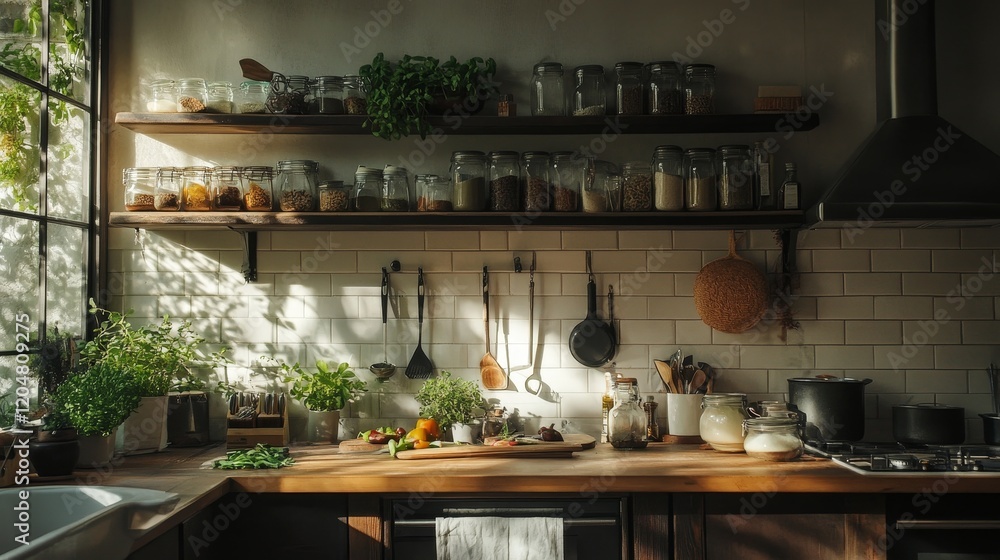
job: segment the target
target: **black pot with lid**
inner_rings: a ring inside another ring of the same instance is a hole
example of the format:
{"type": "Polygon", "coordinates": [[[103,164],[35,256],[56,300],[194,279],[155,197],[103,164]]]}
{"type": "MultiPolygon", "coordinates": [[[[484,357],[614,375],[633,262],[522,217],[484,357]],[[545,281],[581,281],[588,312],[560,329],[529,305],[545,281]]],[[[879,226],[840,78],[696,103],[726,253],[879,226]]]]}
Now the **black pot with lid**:
{"type": "Polygon", "coordinates": [[[871,383],[872,379],[858,379],[829,376],[819,376],[810,378],[788,378],[789,390],[789,401],[804,417],[806,441],[857,441],[863,439],[865,430],[864,397],[865,386],[871,383]]]}

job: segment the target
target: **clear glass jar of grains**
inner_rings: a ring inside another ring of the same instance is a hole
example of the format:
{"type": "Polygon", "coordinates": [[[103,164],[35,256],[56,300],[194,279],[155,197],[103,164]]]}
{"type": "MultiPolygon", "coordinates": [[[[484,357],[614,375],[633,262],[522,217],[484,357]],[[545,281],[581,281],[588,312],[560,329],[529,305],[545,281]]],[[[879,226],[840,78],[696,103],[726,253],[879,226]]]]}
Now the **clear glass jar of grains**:
{"type": "Polygon", "coordinates": [[[280,210],[286,212],[301,212],[314,211],[317,197],[317,181],[318,163],[310,160],[284,160],[278,162],[277,168],[278,174],[276,182],[280,210]]]}

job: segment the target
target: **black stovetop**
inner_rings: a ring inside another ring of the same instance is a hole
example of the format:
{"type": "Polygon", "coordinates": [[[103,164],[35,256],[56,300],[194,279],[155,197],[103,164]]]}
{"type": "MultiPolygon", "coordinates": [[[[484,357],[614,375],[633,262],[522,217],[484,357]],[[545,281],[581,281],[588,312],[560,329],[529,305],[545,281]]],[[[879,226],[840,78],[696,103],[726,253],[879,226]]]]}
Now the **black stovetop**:
{"type": "Polygon", "coordinates": [[[857,471],[868,473],[915,473],[938,472],[973,473],[1000,473],[1000,446],[976,445],[906,445],[894,442],[809,442],[806,449],[812,455],[829,458],[837,463],[857,471]]]}

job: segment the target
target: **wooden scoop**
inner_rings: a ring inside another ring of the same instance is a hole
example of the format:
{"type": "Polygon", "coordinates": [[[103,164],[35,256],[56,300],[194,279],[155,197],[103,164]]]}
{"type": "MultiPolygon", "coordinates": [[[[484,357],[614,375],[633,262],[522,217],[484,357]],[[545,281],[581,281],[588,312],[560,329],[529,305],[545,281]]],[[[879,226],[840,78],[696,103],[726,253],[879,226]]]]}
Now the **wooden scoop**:
{"type": "Polygon", "coordinates": [[[483,312],[485,332],[486,352],[480,363],[481,373],[481,379],[485,388],[491,390],[502,390],[507,388],[508,382],[508,376],[491,353],[489,318],[488,270],[485,265],[483,268],[483,312]]]}
{"type": "Polygon", "coordinates": [[[248,79],[259,81],[266,81],[270,82],[274,73],[262,64],[252,59],[247,58],[238,60],[243,72],[243,76],[248,79]]]}

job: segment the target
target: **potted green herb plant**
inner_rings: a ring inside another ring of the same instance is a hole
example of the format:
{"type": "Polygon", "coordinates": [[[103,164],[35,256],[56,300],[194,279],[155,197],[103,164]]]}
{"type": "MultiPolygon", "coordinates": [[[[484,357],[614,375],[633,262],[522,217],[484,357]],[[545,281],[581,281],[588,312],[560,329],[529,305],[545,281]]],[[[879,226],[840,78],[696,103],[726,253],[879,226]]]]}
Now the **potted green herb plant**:
{"type": "Polygon", "coordinates": [[[451,433],[453,441],[472,443],[476,438],[474,422],[483,416],[487,406],[481,390],[474,382],[455,377],[448,371],[442,371],[438,376],[427,380],[420,389],[415,398],[420,405],[419,413],[421,417],[436,419],[442,430],[447,430],[451,433]]]}
{"type": "Polygon", "coordinates": [[[283,381],[291,384],[290,393],[293,398],[301,401],[308,411],[307,424],[307,436],[310,441],[335,443],[337,439],[341,410],[361,397],[367,389],[366,382],[357,377],[346,362],[340,363],[337,369],[331,369],[327,362],[318,360],[314,371],[304,371],[297,362],[291,366],[282,362],[280,366],[284,374],[283,381]]]}
{"type": "Polygon", "coordinates": [[[51,397],[58,410],[80,434],[80,454],[77,467],[96,467],[105,465],[111,461],[115,447],[115,435],[118,428],[139,406],[143,388],[137,376],[127,368],[106,362],[93,364],[84,371],[70,376],[59,386],[51,397]]]}
{"type": "Polygon", "coordinates": [[[31,359],[31,373],[39,381],[39,412],[42,417],[42,423],[29,445],[31,462],[39,476],[47,477],[64,476],[71,474],[79,456],[78,432],[61,406],[54,398],[57,388],[76,371],[76,336],[60,331],[56,326],[47,330],[44,340],[38,344],[38,351],[31,359]]]}
{"type": "Polygon", "coordinates": [[[441,114],[450,111],[460,114],[473,114],[481,110],[483,103],[496,89],[491,80],[496,71],[496,64],[493,58],[484,59],[476,57],[460,63],[454,56],[442,63],[434,57],[406,55],[395,63],[386,60],[383,53],[378,53],[371,63],[360,67],[359,72],[367,87],[367,103],[368,119],[364,125],[370,127],[373,135],[387,140],[396,139],[416,133],[425,138],[432,128],[425,118],[430,114],[441,114]]]}
{"type": "MultiPolygon", "coordinates": [[[[133,327],[128,318],[132,310],[122,313],[98,308],[92,298],[90,312],[103,318],[91,339],[81,350],[81,358],[86,365],[100,364],[128,370],[133,374],[138,384],[142,403],[134,415],[130,416],[124,427],[123,449],[127,455],[165,450],[168,442],[167,418],[168,414],[168,392],[175,381],[188,373],[187,365],[198,358],[198,348],[205,340],[194,333],[190,322],[184,321],[176,325],[165,314],[159,324],[133,327]]],[[[204,360],[211,366],[223,359],[220,351],[204,360]]]]}

